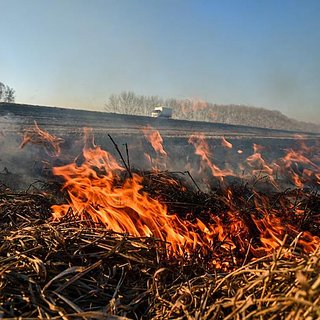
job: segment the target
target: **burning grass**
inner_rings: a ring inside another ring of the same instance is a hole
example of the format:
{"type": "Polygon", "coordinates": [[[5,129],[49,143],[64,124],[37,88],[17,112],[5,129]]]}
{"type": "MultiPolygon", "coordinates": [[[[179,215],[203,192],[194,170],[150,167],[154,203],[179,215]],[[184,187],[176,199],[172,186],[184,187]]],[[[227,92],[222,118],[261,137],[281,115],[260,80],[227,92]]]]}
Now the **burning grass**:
{"type": "MultiPolygon", "coordinates": [[[[253,233],[249,234],[245,253],[238,252],[230,246],[230,239],[216,239],[210,255],[196,250],[191,254],[177,254],[173,256],[167,243],[154,237],[135,237],[109,230],[100,222],[81,220],[70,210],[59,222],[50,218],[50,206],[63,196],[51,187],[51,197],[45,192],[14,194],[5,189],[1,194],[0,209],[1,224],[0,239],[0,269],[1,277],[0,310],[3,318],[41,319],[166,319],[170,318],[191,319],[242,319],[263,318],[267,315],[272,319],[315,319],[320,317],[320,279],[319,275],[320,259],[319,247],[309,252],[303,250],[301,239],[306,231],[313,236],[319,236],[320,231],[319,214],[319,195],[307,191],[295,190],[272,194],[272,205],[277,208],[293,201],[305,211],[295,221],[287,217],[285,223],[297,226],[297,234],[285,233],[277,248],[258,257],[252,253],[251,247],[258,247],[258,236],[253,233]]],[[[183,217],[185,211],[193,202],[193,215],[199,217],[204,221],[209,218],[208,212],[228,212],[228,207],[217,189],[211,194],[186,189],[174,173],[145,173],[144,188],[155,198],[162,197],[170,210],[179,211],[184,219],[193,220],[193,216],[183,217]],[[164,182],[169,179],[176,182],[168,186],[164,182]]],[[[236,184],[230,190],[236,195],[254,195],[253,190],[236,184]]],[[[244,214],[253,208],[250,202],[238,202],[239,210],[244,214]]],[[[249,220],[244,219],[244,223],[251,224],[249,220]]]]}
{"type": "MultiPolygon", "coordinates": [[[[111,154],[95,145],[87,130],[84,152],[74,162],[52,169],[54,182],[44,184],[41,189],[30,188],[26,193],[14,193],[2,185],[0,196],[0,317],[7,319],[255,319],[320,319],[320,241],[319,150],[302,145],[302,151],[289,150],[284,158],[268,164],[261,154],[261,146],[254,145],[254,155],[247,158],[247,167],[251,168],[251,181],[236,174],[232,167],[220,168],[214,163],[207,143],[202,136],[192,136],[189,140],[200,160],[200,168],[208,179],[206,192],[199,186],[189,171],[171,172],[158,170],[166,165],[168,158],[158,134],[149,134],[150,128],[144,132],[157,154],[155,159],[150,158],[158,167],[150,171],[135,170],[130,166],[128,148],[126,144],[127,160],[122,154],[114,140],[110,137],[124,165],[119,164],[111,154]],[[283,180],[291,182],[291,188],[281,189],[280,184],[283,180]]],[[[60,151],[60,140],[37,127],[26,132],[25,142],[44,146],[45,150],[60,151]]],[[[224,139],[221,146],[232,150],[232,144],[224,139]]],[[[50,157],[58,154],[47,152],[50,157]]]]}

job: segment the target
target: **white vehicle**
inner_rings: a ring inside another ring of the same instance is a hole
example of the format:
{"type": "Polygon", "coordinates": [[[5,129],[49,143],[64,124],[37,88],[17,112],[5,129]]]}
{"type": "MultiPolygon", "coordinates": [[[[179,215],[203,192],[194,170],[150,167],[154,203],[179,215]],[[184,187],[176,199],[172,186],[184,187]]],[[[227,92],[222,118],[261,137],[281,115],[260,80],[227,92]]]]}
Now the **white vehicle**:
{"type": "Polygon", "coordinates": [[[167,118],[169,118],[168,119],[172,117],[172,108],[163,106],[157,106],[159,107],[155,107],[155,108],[151,115],[152,117],[167,118]]]}

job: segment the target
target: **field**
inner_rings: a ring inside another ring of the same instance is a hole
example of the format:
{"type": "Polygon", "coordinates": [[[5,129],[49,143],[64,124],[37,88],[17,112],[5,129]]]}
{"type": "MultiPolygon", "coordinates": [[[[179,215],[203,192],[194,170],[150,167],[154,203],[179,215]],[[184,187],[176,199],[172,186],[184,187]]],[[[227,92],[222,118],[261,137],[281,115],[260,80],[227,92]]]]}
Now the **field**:
{"type": "Polygon", "coordinates": [[[0,318],[7,319],[264,319],[320,319],[320,251],[320,198],[318,193],[320,182],[320,148],[318,135],[253,128],[114,115],[87,112],[3,104],[0,108],[1,131],[0,144],[1,151],[0,234],[0,318]]]}

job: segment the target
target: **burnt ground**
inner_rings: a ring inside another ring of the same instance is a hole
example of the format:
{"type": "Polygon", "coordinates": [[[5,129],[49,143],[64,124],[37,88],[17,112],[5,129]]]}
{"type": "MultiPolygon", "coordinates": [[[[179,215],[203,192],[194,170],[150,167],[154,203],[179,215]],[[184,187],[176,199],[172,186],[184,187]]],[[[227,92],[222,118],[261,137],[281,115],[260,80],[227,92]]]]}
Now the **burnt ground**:
{"type": "Polygon", "coordinates": [[[35,180],[50,177],[50,167],[70,162],[79,157],[84,144],[83,139],[83,127],[93,128],[96,143],[116,157],[120,162],[120,157],[108,135],[112,136],[122,153],[126,158],[125,145],[127,143],[131,166],[147,170],[154,166],[158,166],[160,170],[181,171],[193,169],[194,176],[200,165],[199,157],[194,154],[194,146],[188,143],[188,138],[193,134],[203,134],[206,138],[214,163],[221,167],[237,165],[243,163],[247,157],[253,154],[253,143],[264,147],[261,152],[264,158],[268,162],[283,156],[286,150],[298,148],[302,137],[305,144],[311,146],[319,143],[319,134],[293,132],[214,123],[159,119],[149,117],[133,116],[51,107],[36,106],[16,104],[0,103],[0,180],[11,187],[30,184],[35,180]],[[60,157],[52,157],[43,146],[35,145],[27,145],[22,149],[18,148],[22,140],[24,131],[34,125],[35,120],[40,128],[64,140],[60,147],[62,151],[60,157]],[[145,138],[141,129],[148,126],[158,130],[163,138],[164,148],[167,152],[167,157],[157,155],[149,142],[145,138]],[[232,149],[225,148],[221,144],[222,136],[234,145],[232,149]],[[152,159],[152,163],[146,158],[145,154],[149,154],[152,159]],[[299,133],[300,139],[296,138],[299,133]]]}
{"type": "MultiPolygon", "coordinates": [[[[144,176],[144,190],[167,205],[173,213],[179,209],[180,217],[192,221],[198,218],[207,223],[219,220],[226,232],[223,240],[214,237],[210,251],[201,253],[198,248],[190,255],[168,256],[164,243],[153,237],[133,237],[113,232],[100,225],[78,220],[72,212],[58,222],[48,219],[51,215],[51,205],[60,202],[59,198],[64,196],[51,187],[45,192],[12,192],[0,183],[1,194],[0,213],[0,267],[2,271],[0,298],[0,318],[21,319],[51,318],[60,319],[191,319],[262,318],[266,314],[273,319],[319,319],[320,280],[319,275],[319,193],[302,190],[288,190],[275,194],[261,195],[245,186],[235,186],[228,195],[221,189],[209,194],[191,190],[178,182],[168,185],[168,178],[175,178],[174,173],[156,172],[144,176]],[[281,246],[268,254],[264,254],[256,223],[262,221],[260,202],[255,200],[263,200],[267,215],[265,221],[272,221],[264,227],[259,223],[263,239],[280,239],[281,246]],[[308,254],[301,249],[308,244],[313,251],[308,254]],[[235,222],[241,222],[241,229],[234,231],[235,222]],[[305,231],[309,231],[315,238],[310,238],[305,231]],[[237,244],[232,248],[230,242],[237,244]]],[[[108,135],[112,136],[126,158],[123,144],[127,142],[132,165],[148,169],[144,153],[149,153],[156,165],[169,170],[182,170],[199,167],[199,157],[194,154],[194,147],[187,142],[191,132],[202,132],[206,137],[214,162],[222,166],[239,164],[253,153],[252,143],[265,146],[261,151],[263,158],[269,161],[282,156],[286,149],[302,147],[317,159],[319,153],[311,154],[306,147],[317,144],[320,137],[309,135],[301,142],[292,133],[241,127],[172,121],[159,121],[154,119],[79,112],[89,118],[76,118],[77,111],[16,106],[8,113],[3,104],[0,113],[0,180],[11,187],[16,187],[38,178],[49,178],[51,166],[81,160],[81,150],[83,146],[83,126],[94,127],[95,142],[119,158],[108,135]],[[45,143],[27,144],[23,149],[19,148],[25,130],[34,125],[34,119],[41,128],[64,139],[60,156],[53,156],[45,143]],[[139,129],[146,124],[158,128],[164,139],[164,146],[169,156],[158,157],[139,129]],[[220,144],[223,135],[233,144],[233,149],[227,149],[220,144]]]]}
{"type": "MultiPolygon", "coordinates": [[[[297,133],[291,131],[267,129],[254,127],[230,125],[218,123],[211,123],[207,122],[154,118],[143,116],[135,116],[101,112],[70,109],[55,107],[51,107],[5,103],[0,103],[0,123],[1,127],[9,123],[24,126],[31,125],[35,119],[40,126],[45,126],[47,130],[52,130],[56,132],[72,132],[84,127],[94,127],[98,131],[108,130],[110,132],[117,132],[128,135],[139,132],[140,128],[149,125],[161,131],[164,136],[175,137],[180,136],[185,137],[195,132],[202,132],[209,137],[215,137],[219,136],[232,137],[291,138],[297,133]]],[[[299,133],[306,135],[311,138],[315,137],[319,137],[319,134],[305,133],[299,133]]]]}

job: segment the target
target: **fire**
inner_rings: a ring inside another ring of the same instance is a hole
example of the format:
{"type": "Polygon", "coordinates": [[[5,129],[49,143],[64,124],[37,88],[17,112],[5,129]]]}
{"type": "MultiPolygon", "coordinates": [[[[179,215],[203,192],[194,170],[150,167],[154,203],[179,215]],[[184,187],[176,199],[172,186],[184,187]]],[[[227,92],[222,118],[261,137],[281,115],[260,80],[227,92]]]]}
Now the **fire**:
{"type": "Polygon", "coordinates": [[[122,185],[116,185],[119,178],[119,173],[124,170],[109,153],[97,146],[87,147],[83,150],[84,162],[79,166],[75,163],[53,168],[53,173],[64,178],[65,182],[64,187],[68,192],[70,199],[70,204],[56,205],[52,207],[54,217],[58,219],[65,215],[70,209],[82,219],[87,219],[89,215],[93,221],[103,223],[109,228],[117,232],[125,232],[135,236],[154,236],[171,244],[174,251],[182,250],[182,247],[186,244],[193,244],[195,240],[193,235],[188,233],[186,227],[176,215],[169,215],[166,207],[156,200],[149,197],[146,193],[142,191],[142,177],[136,174],[130,179],[125,180],[122,185]]]}
{"type": "Polygon", "coordinates": [[[163,140],[159,132],[159,131],[156,130],[149,126],[142,128],[142,132],[144,133],[145,138],[149,141],[153,148],[155,152],[163,156],[167,156],[167,154],[163,146],[163,140]]]}
{"type": "MultiPolygon", "coordinates": [[[[69,203],[51,206],[54,218],[59,219],[70,211],[84,220],[89,218],[95,222],[101,222],[109,229],[139,237],[148,237],[153,236],[166,242],[169,254],[191,255],[194,251],[210,255],[215,266],[223,268],[223,255],[219,256],[219,251],[232,252],[233,259],[242,259],[249,247],[250,254],[257,257],[270,252],[281,245],[286,233],[290,233],[294,238],[300,234],[299,242],[305,251],[309,252],[314,250],[320,243],[320,239],[306,232],[301,232],[281,216],[283,208],[289,208],[293,218],[301,215],[302,209],[293,204],[296,200],[291,203],[285,203],[281,209],[275,208],[267,197],[255,192],[248,198],[241,194],[235,194],[230,188],[226,188],[224,192],[220,197],[225,204],[226,210],[222,212],[208,212],[205,220],[196,216],[192,219],[181,218],[177,213],[169,212],[168,207],[157,198],[153,198],[144,190],[143,177],[135,173],[129,178],[124,179],[122,173],[124,169],[111,154],[92,143],[86,143],[83,153],[83,162],[79,164],[74,162],[64,166],[52,168],[54,175],[62,177],[65,181],[63,187],[69,195],[69,203]],[[251,209],[245,214],[239,210],[239,204],[244,202],[249,204],[251,209]],[[251,245],[252,238],[255,242],[251,245]]],[[[203,163],[209,167],[213,175],[221,179],[227,175],[234,174],[229,171],[220,169],[211,162],[209,148],[203,136],[192,136],[189,141],[196,147],[196,154],[200,156],[203,163]]],[[[246,161],[253,166],[256,162],[268,174],[272,175],[273,169],[263,159],[258,151],[262,149],[256,146],[254,155],[246,161]]],[[[167,185],[179,188],[179,184],[173,179],[167,178],[167,185]]],[[[179,192],[187,192],[182,187],[179,192]]]]}
{"type": "Polygon", "coordinates": [[[286,154],[283,158],[278,161],[279,167],[282,174],[284,176],[291,180],[295,186],[299,188],[304,188],[305,184],[313,181],[318,184],[320,184],[319,175],[320,175],[319,156],[319,151],[315,148],[309,148],[303,141],[299,141],[301,147],[297,150],[290,149],[286,150],[286,154]]]}
{"type": "Polygon", "coordinates": [[[254,152],[251,156],[247,157],[246,162],[253,170],[252,172],[253,174],[257,174],[259,172],[266,174],[266,175],[271,176],[275,173],[271,165],[267,164],[267,163],[263,158],[261,153],[264,149],[264,147],[256,144],[253,144],[253,148],[254,152]]]}
{"type": "Polygon", "coordinates": [[[156,154],[155,158],[151,157],[148,153],[144,153],[146,159],[150,165],[153,170],[165,170],[167,165],[167,153],[164,148],[163,145],[163,139],[158,130],[154,129],[150,126],[147,126],[141,129],[146,139],[151,145],[156,154]]]}
{"type": "Polygon", "coordinates": [[[34,121],[34,127],[27,129],[24,133],[23,140],[20,145],[21,150],[26,145],[29,143],[33,144],[42,145],[43,145],[48,155],[53,156],[59,156],[61,152],[60,144],[64,141],[62,140],[64,139],[58,138],[39,128],[39,127],[36,121],[34,121]]]}
{"type": "Polygon", "coordinates": [[[221,145],[227,148],[232,149],[233,147],[232,143],[231,143],[228,141],[223,137],[222,138],[221,145]]]}
{"type": "MultiPolygon", "coordinates": [[[[217,268],[229,270],[231,265],[242,259],[248,253],[255,258],[268,253],[282,245],[287,233],[292,239],[297,238],[297,243],[306,252],[313,252],[320,244],[320,238],[307,232],[299,230],[295,221],[303,221],[306,214],[305,206],[297,201],[297,194],[283,200],[277,200],[277,208],[273,199],[253,189],[252,194],[246,197],[241,191],[237,193],[225,183],[218,198],[223,204],[221,212],[210,211],[195,215],[192,209],[183,216],[169,209],[161,195],[152,196],[145,191],[144,177],[131,171],[129,177],[123,173],[126,169],[108,152],[95,145],[92,133],[86,129],[83,156],[69,164],[51,169],[54,175],[61,177],[64,181],[63,186],[69,197],[68,203],[52,206],[53,217],[58,220],[70,212],[82,219],[104,224],[110,230],[139,237],[155,237],[165,242],[168,254],[189,256],[199,253],[209,256],[213,265],[217,268]],[[226,252],[233,258],[229,261],[223,261],[226,252]],[[248,208],[246,213],[240,210],[244,207],[248,208]]],[[[273,186],[278,187],[276,176],[285,177],[302,190],[306,183],[312,181],[319,185],[320,178],[319,161],[319,149],[313,149],[304,144],[300,150],[286,150],[285,156],[268,164],[262,154],[265,149],[257,144],[253,146],[253,154],[246,159],[246,166],[252,170],[251,174],[262,173],[268,177],[273,186]]],[[[214,178],[221,182],[228,176],[236,177],[236,173],[230,169],[221,169],[213,163],[209,145],[202,134],[190,136],[189,141],[195,148],[195,154],[199,156],[202,170],[209,170],[214,178]]],[[[21,145],[22,149],[28,142],[45,145],[46,151],[55,155],[59,155],[61,140],[42,130],[35,123],[35,128],[27,130],[21,145]]],[[[163,139],[158,131],[149,127],[144,129],[144,134],[159,157],[166,158],[167,154],[163,147],[163,139]]],[[[173,178],[163,176],[158,178],[165,181],[166,187],[184,193],[189,191],[186,187],[173,178]]],[[[238,152],[229,141],[223,138],[221,143],[223,147],[230,149],[229,154],[238,152]]],[[[145,155],[152,164],[153,160],[149,155],[145,155]]]]}
{"type": "Polygon", "coordinates": [[[253,170],[252,173],[256,175],[256,174],[261,173],[268,175],[271,178],[274,173],[274,171],[272,167],[266,163],[262,156],[260,152],[255,151],[251,156],[247,157],[246,161],[249,166],[254,169],[253,170]]]}
{"type": "Polygon", "coordinates": [[[212,176],[216,178],[220,181],[222,182],[226,176],[234,176],[233,170],[229,169],[221,169],[211,161],[212,155],[209,149],[209,146],[203,134],[199,134],[197,135],[191,135],[189,139],[189,143],[193,145],[195,148],[195,154],[200,156],[202,165],[202,171],[206,167],[207,167],[211,170],[212,176]]]}
{"type": "Polygon", "coordinates": [[[254,153],[245,160],[251,171],[249,174],[257,176],[265,175],[276,189],[280,190],[279,181],[290,182],[296,187],[301,189],[310,183],[320,184],[319,177],[320,170],[319,163],[319,150],[315,148],[310,148],[302,141],[298,141],[299,149],[295,150],[291,149],[285,150],[285,154],[282,158],[276,159],[269,163],[263,158],[262,153],[266,148],[255,144],[253,145],[254,153]]]}

